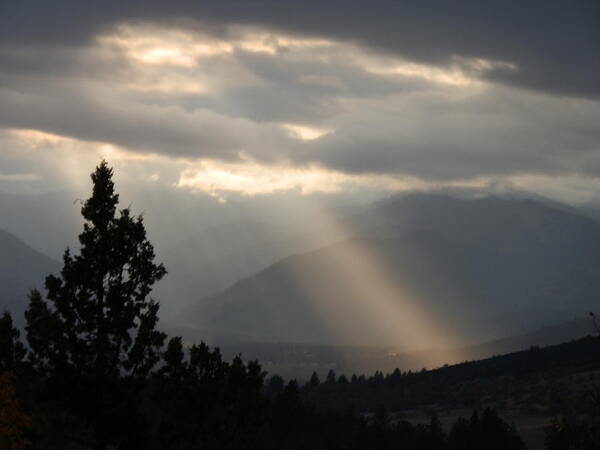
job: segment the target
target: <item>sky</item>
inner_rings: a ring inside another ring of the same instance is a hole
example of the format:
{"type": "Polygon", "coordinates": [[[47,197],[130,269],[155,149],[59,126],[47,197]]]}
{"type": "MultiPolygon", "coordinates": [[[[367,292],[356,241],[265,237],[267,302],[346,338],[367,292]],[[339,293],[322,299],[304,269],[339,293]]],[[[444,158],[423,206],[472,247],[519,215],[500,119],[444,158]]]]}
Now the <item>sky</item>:
{"type": "Polygon", "coordinates": [[[119,179],[138,190],[167,191],[171,196],[197,194],[223,204],[234,198],[252,202],[263,196],[338,197],[368,198],[408,190],[447,187],[514,188],[580,204],[600,197],[600,3],[596,1],[429,1],[287,1],[261,0],[85,2],[73,0],[1,0],[0,5],[0,191],[27,192],[80,188],[89,184],[88,174],[102,157],[116,168],[119,179]]]}

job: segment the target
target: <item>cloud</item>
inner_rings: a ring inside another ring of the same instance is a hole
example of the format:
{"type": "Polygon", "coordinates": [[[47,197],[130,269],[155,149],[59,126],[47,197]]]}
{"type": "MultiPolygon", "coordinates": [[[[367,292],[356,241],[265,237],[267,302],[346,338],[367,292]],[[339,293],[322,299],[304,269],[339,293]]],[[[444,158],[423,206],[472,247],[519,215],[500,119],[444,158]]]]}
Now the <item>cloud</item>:
{"type": "Polygon", "coordinates": [[[596,124],[600,118],[600,103],[588,101],[565,101],[558,98],[525,93],[509,89],[489,87],[475,96],[464,92],[432,91],[387,99],[349,99],[347,109],[357,113],[341,115],[328,123],[336,132],[311,144],[309,154],[317,155],[324,165],[348,172],[371,172],[408,174],[430,180],[502,175],[524,173],[584,173],[599,177],[598,162],[600,155],[600,130],[596,124]]]}
{"type": "Polygon", "coordinates": [[[313,165],[301,167],[281,164],[275,165],[265,165],[252,161],[246,161],[242,163],[221,163],[204,159],[192,165],[182,171],[176,186],[180,188],[205,192],[224,201],[226,194],[233,193],[251,197],[259,195],[290,191],[295,191],[304,195],[316,193],[337,193],[349,189],[375,189],[391,191],[397,191],[426,188],[426,184],[417,179],[408,177],[379,176],[373,174],[351,175],[313,165]]]}
{"type": "MultiPolygon", "coordinates": [[[[59,154],[67,147],[100,156],[109,148],[117,149],[121,161],[145,161],[144,180],[160,183],[169,182],[209,192],[338,192],[344,189],[403,189],[408,179],[412,187],[525,177],[600,177],[600,103],[598,97],[598,35],[596,3],[544,3],[544,8],[496,1],[483,8],[469,2],[456,6],[433,2],[406,3],[384,1],[369,5],[347,1],[285,3],[261,1],[231,3],[151,2],[123,4],[109,1],[95,11],[79,3],[62,0],[50,7],[44,2],[2,3],[0,14],[0,128],[47,132],[41,145],[59,154]],[[158,166],[171,167],[166,178],[158,166]],[[243,188],[232,188],[241,177],[243,188]],[[269,178],[251,188],[247,184],[269,178]],[[48,136],[59,136],[60,146],[48,136]]],[[[21,136],[2,149],[15,166],[6,174],[33,173],[14,151],[32,139],[21,136]]]]}
{"type": "Polygon", "coordinates": [[[142,152],[157,153],[185,157],[211,156],[227,159],[235,158],[249,146],[259,151],[258,144],[269,146],[271,141],[288,139],[285,131],[274,125],[257,126],[249,120],[224,116],[209,110],[199,109],[189,113],[172,106],[144,105],[119,96],[117,92],[108,91],[99,86],[73,85],[54,82],[37,91],[19,92],[15,90],[0,89],[0,123],[7,128],[18,128],[37,129],[60,135],[75,137],[80,140],[107,142],[142,152]]]}
{"type": "Polygon", "coordinates": [[[23,2],[14,0],[3,3],[0,12],[0,41],[14,44],[51,43],[70,46],[86,44],[124,22],[149,22],[210,31],[215,36],[229,36],[234,25],[247,25],[287,33],[353,43],[382,52],[387,52],[415,62],[444,67],[455,57],[500,61],[510,64],[519,70],[506,70],[507,66],[498,66],[486,74],[486,78],[503,83],[551,93],[598,98],[599,93],[600,58],[598,54],[600,6],[596,0],[518,2],[497,0],[486,2],[485,7],[476,1],[453,3],[430,0],[415,2],[399,2],[392,0],[382,0],[367,3],[348,0],[288,2],[276,2],[272,0],[191,2],[183,0],[164,2],[158,0],[126,2],[107,0],[97,9],[75,0],[61,0],[50,3],[42,0],[23,2]]]}
{"type": "MultiPolygon", "coordinates": [[[[189,209],[196,211],[200,203],[203,211],[211,211],[216,221],[225,220],[212,203],[225,202],[231,206],[228,214],[256,215],[247,208],[251,205],[262,205],[261,214],[266,214],[274,209],[295,214],[310,206],[303,198],[308,197],[318,205],[325,201],[324,195],[336,202],[342,201],[354,204],[398,192],[448,189],[473,189],[495,193],[518,192],[529,192],[566,202],[579,204],[592,201],[600,190],[600,179],[575,173],[565,174],[529,173],[471,177],[463,179],[431,179],[382,173],[353,173],[330,169],[315,164],[303,165],[288,163],[265,164],[246,158],[239,162],[226,162],[208,159],[188,160],[150,154],[135,153],[105,143],[80,141],[76,139],[29,130],[8,130],[0,133],[0,168],[0,191],[37,193],[67,189],[67,203],[86,195],[89,188],[89,180],[86,175],[104,157],[116,170],[117,182],[125,205],[133,200],[138,210],[148,208],[152,213],[153,220],[163,217],[161,211],[170,210],[169,218],[189,209]]],[[[178,226],[187,229],[196,222],[179,219],[178,226]]],[[[167,218],[164,227],[169,227],[167,218]]]]}

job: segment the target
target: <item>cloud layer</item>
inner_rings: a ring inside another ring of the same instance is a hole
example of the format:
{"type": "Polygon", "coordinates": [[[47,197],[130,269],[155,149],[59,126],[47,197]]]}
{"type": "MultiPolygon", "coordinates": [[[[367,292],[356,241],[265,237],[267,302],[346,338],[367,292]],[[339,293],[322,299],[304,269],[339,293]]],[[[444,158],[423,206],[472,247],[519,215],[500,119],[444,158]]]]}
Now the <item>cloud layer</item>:
{"type": "MultiPolygon", "coordinates": [[[[156,165],[175,174],[175,184],[215,192],[224,171],[243,173],[264,183],[244,192],[274,192],[265,180],[277,180],[274,185],[306,192],[335,192],[343,185],[381,186],[395,190],[410,180],[413,185],[465,183],[483,179],[538,177],[599,177],[600,168],[600,6],[597,1],[553,2],[461,2],[358,2],[188,1],[106,2],[94,9],[81,2],[63,0],[58,2],[3,2],[0,8],[0,128],[7,130],[36,130],[69,139],[71,151],[85,151],[107,144],[132,155],[146,155],[150,174],[156,165]],[[280,172],[279,177],[263,175],[270,170],[280,172]]],[[[12,134],[0,156],[3,164],[2,180],[31,181],[40,176],[18,161],[14,151],[26,137],[12,134]]],[[[236,190],[224,182],[222,190],[236,190]]]]}

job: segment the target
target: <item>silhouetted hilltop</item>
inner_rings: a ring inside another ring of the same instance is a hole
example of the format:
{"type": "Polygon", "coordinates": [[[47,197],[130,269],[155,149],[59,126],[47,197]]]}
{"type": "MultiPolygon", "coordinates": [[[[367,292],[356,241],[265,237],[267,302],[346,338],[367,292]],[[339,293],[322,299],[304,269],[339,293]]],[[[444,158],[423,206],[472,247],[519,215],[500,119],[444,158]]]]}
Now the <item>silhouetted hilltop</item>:
{"type": "Polygon", "coordinates": [[[584,387],[597,381],[600,367],[600,337],[588,337],[548,347],[538,347],[480,360],[464,362],[431,370],[377,372],[373,375],[355,377],[345,374],[347,381],[323,384],[305,393],[308,398],[321,408],[342,408],[351,406],[361,411],[376,411],[382,407],[390,411],[406,410],[428,406],[442,409],[451,408],[477,408],[491,406],[502,409],[509,408],[520,408],[548,415],[557,414],[565,410],[589,413],[594,404],[584,387]]]}

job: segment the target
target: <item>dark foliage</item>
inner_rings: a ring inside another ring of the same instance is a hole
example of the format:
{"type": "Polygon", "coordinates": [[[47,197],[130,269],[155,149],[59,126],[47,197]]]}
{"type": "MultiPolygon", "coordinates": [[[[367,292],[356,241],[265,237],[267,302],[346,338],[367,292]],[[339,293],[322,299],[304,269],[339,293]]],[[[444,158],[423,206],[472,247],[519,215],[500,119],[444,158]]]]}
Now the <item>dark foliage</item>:
{"type": "Polygon", "coordinates": [[[524,445],[520,439],[514,427],[506,423],[492,410],[486,408],[480,416],[476,411],[469,421],[461,418],[456,421],[449,434],[448,439],[448,448],[452,450],[461,450],[485,448],[491,450],[499,450],[524,449],[524,445]]]}
{"type": "Polygon", "coordinates": [[[459,419],[451,429],[448,435],[444,432],[438,419],[434,414],[428,425],[413,425],[406,421],[395,421],[382,410],[375,414],[367,417],[357,414],[351,408],[344,411],[319,411],[301,400],[299,387],[295,381],[290,381],[282,393],[276,396],[272,401],[267,422],[260,439],[258,448],[266,450],[340,449],[357,450],[363,449],[382,450],[477,450],[481,449],[500,450],[524,450],[525,446],[512,426],[505,423],[492,410],[486,410],[480,415],[476,412],[470,420],[459,419]]]}
{"type": "Polygon", "coordinates": [[[154,264],[154,248],[147,239],[142,217],[131,217],[129,209],[123,209],[116,215],[118,200],[112,180],[112,171],[104,161],[91,176],[94,186],[92,197],[86,201],[81,210],[85,222],[83,232],[79,235],[80,255],[72,255],[69,249],[64,252],[61,277],[52,275],[46,277],[47,301],[35,290],[31,295],[30,306],[27,312],[27,338],[32,351],[31,358],[33,364],[38,370],[69,379],[74,375],[86,377],[96,384],[103,385],[123,376],[131,380],[143,379],[159,360],[159,352],[166,335],[156,330],[158,304],[148,296],[154,283],[162,278],[166,272],[163,266],[154,264]]]}
{"type": "Polygon", "coordinates": [[[555,422],[546,429],[546,450],[561,450],[565,449],[574,450],[596,450],[600,448],[600,424],[581,421],[568,421],[563,419],[555,422]]]}
{"type": "MultiPolygon", "coordinates": [[[[573,389],[564,378],[580,373],[588,373],[600,369],[600,337],[587,337],[579,340],[545,348],[533,347],[527,350],[477,361],[473,361],[429,370],[403,372],[397,369],[387,375],[379,371],[369,377],[352,375],[349,381],[340,377],[334,383],[331,376],[326,383],[307,382],[302,391],[303,399],[313,403],[320,409],[341,409],[351,406],[358,410],[375,412],[383,407],[390,411],[419,408],[433,404],[452,409],[457,408],[482,409],[491,404],[498,408],[509,402],[520,403],[525,407],[534,403],[543,405],[547,414],[556,415],[570,413],[573,407],[581,414],[594,414],[594,409],[599,410],[600,400],[595,407],[585,390],[573,389]],[[487,405],[481,401],[486,396],[487,405]]],[[[318,380],[316,373],[311,380],[318,380]]]]}
{"type": "Polygon", "coordinates": [[[19,371],[26,353],[25,346],[19,341],[20,331],[14,327],[12,318],[9,312],[5,311],[0,320],[0,373],[7,372],[12,372],[19,371]]]}
{"type": "Polygon", "coordinates": [[[166,448],[182,449],[201,448],[222,448],[241,449],[253,447],[256,431],[262,424],[266,401],[260,393],[263,384],[264,374],[258,362],[249,362],[246,366],[238,356],[230,363],[223,362],[218,349],[210,350],[205,344],[195,345],[189,349],[189,357],[185,358],[181,338],[173,338],[169,342],[164,355],[164,364],[157,372],[151,385],[151,396],[156,412],[153,422],[157,433],[157,440],[153,442],[151,448],[161,449],[166,448]]]}
{"type": "Polygon", "coordinates": [[[163,266],[155,264],[153,247],[147,239],[142,217],[132,217],[128,209],[124,209],[117,215],[118,196],[114,191],[113,172],[103,161],[91,176],[93,183],[93,194],[84,204],[81,211],[85,220],[83,232],[79,235],[80,253],[74,256],[68,248],[63,255],[63,268],[60,276],[51,275],[46,278],[47,300],[37,290],[31,293],[29,307],[25,314],[27,338],[31,350],[29,357],[31,365],[44,384],[42,388],[52,408],[60,408],[87,427],[97,443],[104,443],[109,434],[132,438],[126,427],[137,417],[133,412],[139,407],[145,378],[159,360],[165,335],[155,329],[157,322],[158,303],[148,297],[153,284],[162,278],[166,272],[163,266]]]}

